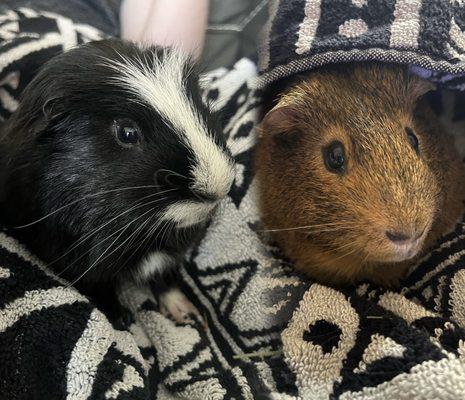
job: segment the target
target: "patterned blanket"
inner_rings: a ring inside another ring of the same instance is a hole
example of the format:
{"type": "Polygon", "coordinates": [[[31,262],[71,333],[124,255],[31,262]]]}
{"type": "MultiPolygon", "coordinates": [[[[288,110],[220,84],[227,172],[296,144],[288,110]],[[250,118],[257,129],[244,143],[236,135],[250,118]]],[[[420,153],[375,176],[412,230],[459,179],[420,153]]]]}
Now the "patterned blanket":
{"type": "MultiPolygon", "coordinates": [[[[397,291],[387,291],[367,283],[342,291],[310,282],[294,273],[288,261],[279,258],[279,250],[269,245],[256,208],[252,155],[262,93],[257,89],[256,66],[244,58],[231,70],[217,70],[205,76],[205,100],[212,101],[222,112],[225,136],[237,163],[237,175],[230,197],[224,201],[201,242],[187,254],[180,272],[179,286],[203,316],[180,324],[163,315],[150,288],[128,284],[119,294],[120,302],[129,312],[122,328],[116,329],[90,301],[51,273],[45,266],[4,230],[0,235],[0,399],[213,399],[295,399],[459,399],[465,396],[465,226],[461,224],[428,253],[397,291]]],[[[96,31],[56,14],[23,9],[0,15],[0,32],[21,36],[21,52],[6,40],[9,57],[0,60],[0,101],[5,118],[14,108],[18,86],[22,85],[21,61],[47,57],[47,51],[77,43],[96,31]],[[41,20],[41,31],[30,32],[32,18],[41,20]],[[44,26],[51,30],[44,39],[44,26]]],[[[351,0],[355,11],[372,2],[351,0]]],[[[452,104],[453,118],[461,115],[461,108],[452,104]]],[[[453,125],[460,136],[464,127],[453,125]]],[[[350,2],[331,0],[342,5],[350,2]]]]}

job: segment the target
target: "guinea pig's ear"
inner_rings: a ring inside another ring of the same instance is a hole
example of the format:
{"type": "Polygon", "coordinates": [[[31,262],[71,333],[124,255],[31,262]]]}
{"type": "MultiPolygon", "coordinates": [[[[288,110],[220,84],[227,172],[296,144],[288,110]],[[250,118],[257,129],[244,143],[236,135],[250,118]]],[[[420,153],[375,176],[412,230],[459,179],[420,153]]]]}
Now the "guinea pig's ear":
{"type": "Polygon", "coordinates": [[[292,106],[286,105],[279,105],[279,104],[269,111],[265,116],[262,121],[261,126],[261,135],[274,134],[284,134],[292,129],[293,125],[295,125],[295,115],[296,113],[292,106]]]}
{"type": "Polygon", "coordinates": [[[300,131],[297,126],[298,115],[296,110],[290,105],[284,105],[280,106],[278,105],[267,113],[262,121],[259,131],[259,138],[270,137],[281,147],[292,147],[299,142],[298,138],[300,135],[300,131]]]}
{"type": "Polygon", "coordinates": [[[436,85],[431,82],[421,78],[415,76],[415,77],[410,80],[410,84],[408,90],[410,96],[413,103],[414,103],[418,100],[424,95],[429,92],[436,90],[436,85]]]}
{"type": "MultiPolygon", "coordinates": [[[[45,100],[41,106],[37,104],[33,104],[29,105],[34,109],[29,113],[25,110],[22,111],[27,115],[31,115],[27,125],[28,127],[28,131],[32,133],[36,136],[40,136],[46,131],[50,124],[55,118],[57,114],[55,107],[57,101],[57,97],[52,97],[45,100]]],[[[25,108],[28,106],[26,103],[25,108]]]]}

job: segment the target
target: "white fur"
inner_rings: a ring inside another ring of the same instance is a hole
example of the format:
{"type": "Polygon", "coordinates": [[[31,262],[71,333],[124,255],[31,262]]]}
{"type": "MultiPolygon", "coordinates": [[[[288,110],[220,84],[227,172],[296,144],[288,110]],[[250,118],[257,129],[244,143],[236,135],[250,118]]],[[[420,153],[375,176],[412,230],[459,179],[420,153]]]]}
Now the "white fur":
{"type": "Polygon", "coordinates": [[[221,198],[228,193],[234,178],[234,168],[230,159],[219,146],[215,144],[199,114],[189,100],[183,85],[183,70],[188,59],[182,52],[173,49],[165,52],[163,60],[159,60],[154,54],[154,68],[150,69],[143,61],[137,62],[123,58],[125,62],[116,62],[111,60],[111,67],[118,71],[117,81],[144,103],[148,103],[153,108],[174,127],[181,140],[192,150],[195,157],[195,161],[192,171],[194,178],[192,189],[221,198]]]}
{"type": "Polygon", "coordinates": [[[155,251],[148,254],[142,261],[137,269],[136,278],[143,282],[151,278],[155,273],[161,273],[167,269],[175,265],[176,261],[173,257],[166,253],[161,251],[155,251]]]}
{"type": "Polygon", "coordinates": [[[216,202],[204,202],[184,201],[182,202],[178,202],[169,206],[164,212],[161,218],[164,220],[174,222],[179,227],[189,227],[198,224],[207,219],[215,208],[217,204],[216,202]]]}

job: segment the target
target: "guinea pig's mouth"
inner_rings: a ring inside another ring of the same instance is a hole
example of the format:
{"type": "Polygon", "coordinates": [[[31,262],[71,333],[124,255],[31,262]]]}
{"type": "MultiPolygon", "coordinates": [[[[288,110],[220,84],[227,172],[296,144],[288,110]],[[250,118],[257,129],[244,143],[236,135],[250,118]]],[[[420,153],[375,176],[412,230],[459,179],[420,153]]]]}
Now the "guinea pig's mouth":
{"type": "Polygon", "coordinates": [[[424,229],[421,233],[407,237],[397,234],[391,234],[390,232],[386,232],[383,238],[383,245],[379,255],[379,260],[372,260],[375,261],[388,262],[393,263],[405,261],[412,259],[420,253],[423,247],[424,242],[427,235],[428,229],[424,229]]]}

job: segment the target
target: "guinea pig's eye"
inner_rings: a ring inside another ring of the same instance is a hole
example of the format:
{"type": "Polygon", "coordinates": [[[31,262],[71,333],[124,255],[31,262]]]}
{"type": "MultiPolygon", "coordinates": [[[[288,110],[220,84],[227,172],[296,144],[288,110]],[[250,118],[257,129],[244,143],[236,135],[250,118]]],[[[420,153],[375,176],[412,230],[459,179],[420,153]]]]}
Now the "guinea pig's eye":
{"type": "Polygon", "coordinates": [[[323,156],[326,167],[330,172],[341,173],[345,172],[346,164],[346,158],[344,146],[340,141],[335,141],[326,146],[323,150],[323,156]]]}
{"type": "Polygon", "coordinates": [[[415,151],[415,152],[419,153],[419,144],[417,136],[414,133],[412,129],[407,127],[405,130],[410,144],[415,151]]]}
{"type": "Polygon", "coordinates": [[[141,132],[139,128],[136,123],[130,120],[116,120],[114,126],[115,136],[119,144],[125,147],[128,147],[136,145],[140,143],[142,136],[141,132]]]}

